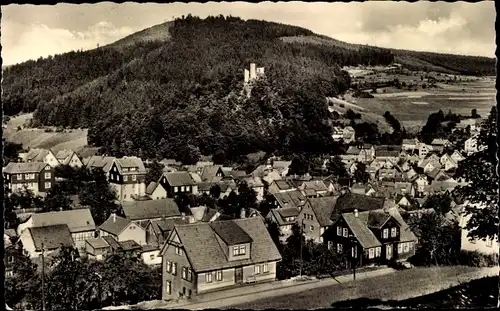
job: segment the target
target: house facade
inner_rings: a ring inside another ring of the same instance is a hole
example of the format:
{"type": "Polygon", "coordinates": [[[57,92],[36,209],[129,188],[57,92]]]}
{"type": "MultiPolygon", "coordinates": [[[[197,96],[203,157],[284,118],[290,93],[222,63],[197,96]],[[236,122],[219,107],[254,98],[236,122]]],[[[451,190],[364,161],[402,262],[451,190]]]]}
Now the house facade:
{"type": "Polygon", "coordinates": [[[263,220],[259,217],[248,218],[207,223],[199,223],[175,226],[162,248],[160,253],[162,257],[162,300],[175,299],[179,297],[191,297],[214,290],[220,289],[250,282],[257,282],[274,281],[276,277],[276,264],[281,260],[281,256],[268,233],[263,220]],[[206,256],[208,251],[211,256],[206,256]]]}
{"type": "Polygon", "coordinates": [[[61,150],[55,154],[55,156],[61,165],[70,165],[68,166],[79,168],[83,166],[83,162],[75,152],[71,150],[61,150]]]}
{"type": "Polygon", "coordinates": [[[144,228],[137,224],[129,220],[116,215],[117,214],[111,214],[109,218],[99,227],[99,237],[105,237],[110,236],[118,242],[133,241],[140,245],[146,245],[146,232],[144,228]]]}
{"type": "Polygon", "coordinates": [[[183,216],[180,211],[178,206],[174,200],[170,198],[165,199],[124,202],[122,205],[123,214],[125,218],[143,227],[145,227],[150,220],[156,220],[174,218],[179,218],[183,216]]]}
{"type": "Polygon", "coordinates": [[[36,148],[34,149],[30,149],[28,152],[19,154],[19,156],[23,162],[29,163],[42,162],[48,164],[52,167],[55,167],[59,165],[59,162],[53,152],[49,149],[40,149],[36,148]]]}
{"type": "Polygon", "coordinates": [[[163,199],[167,198],[167,192],[165,188],[163,188],[162,184],[157,182],[152,182],[147,186],[146,191],[146,195],[153,200],[156,200],[163,199]]]}
{"type": "Polygon", "coordinates": [[[146,170],[141,159],[137,157],[125,157],[117,159],[112,163],[109,176],[110,185],[116,190],[117,200],[121,202],[127,201],[131,201],[137,198],[144,197],[146,194],[145,180],[146,170]]]}
{"type": "Polygon", "coordinates": [[[67,224],[59,224],[55,225],[51,225],[36,227],[30,227],[25,230],[23,230],[19,236],[19,241],[21,242],[24,254],[28,256],[32,259],[37,259],[43,251],[45,255],[50,255],[58,250],[63,246],[74,247],[75,245],[70,231],[67,224]]]}
{"type": "Polygon", "coordinates": [[[172,199],[175,195],[182,194],[198,194],[198,186],[194,181],[189,173],[184,171],[177,172],[164,173],[159,182],[167,192],[167,197],[172,199]]]}
{"type": "Polygon", "coordinates": [[[464,152],[469,155],[474,153],[478,151],[477,140],[476,138],[472,137],[468,139],[467,139],[464,144],[464,152]]]}
{"type": "Polygon", "coordinates": [[[6,186],[10,189],[12,193],[22,191],[25,189],[31,190],[36,197],[38,195],[45,196],[47,192],[52,188],[55,182],[55,176],[53,167],[43,162],[19,163],[10,162],[3,170],[4,180],[6,186]]]}

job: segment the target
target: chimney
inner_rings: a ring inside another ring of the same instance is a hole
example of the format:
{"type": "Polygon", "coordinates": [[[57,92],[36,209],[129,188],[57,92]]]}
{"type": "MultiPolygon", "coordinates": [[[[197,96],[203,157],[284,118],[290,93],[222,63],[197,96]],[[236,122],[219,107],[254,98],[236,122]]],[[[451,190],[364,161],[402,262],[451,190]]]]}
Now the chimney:
{"type": "Polygon", "coordinates": [[[244,82],[247,83],[249,82],[250,78],[250,71],[247,69],[245,69],[244,72],[244,82]]]}
{"type": "Polygon", "coordinates": [[[250,66],[250,80],[254,80],[256,77],[256,65],[255,63],[251,63],[250,66]]]}
{"type": "Polygon", "coordinates": [[[354,215],[357,219],[358,217],[358,209],[354,209],[354,215]]]}
{"type": "Polygon", "coordinates": [[[116,214],[114,213],[112,213],[113,221],[114,224],[116,221],[116,214]]]}
{"type": "Polygon", "coordinates": [[[244,208],[241,208],[240,214],[240,218],[242,219],[246,218],[246,213],[244,208]]]}

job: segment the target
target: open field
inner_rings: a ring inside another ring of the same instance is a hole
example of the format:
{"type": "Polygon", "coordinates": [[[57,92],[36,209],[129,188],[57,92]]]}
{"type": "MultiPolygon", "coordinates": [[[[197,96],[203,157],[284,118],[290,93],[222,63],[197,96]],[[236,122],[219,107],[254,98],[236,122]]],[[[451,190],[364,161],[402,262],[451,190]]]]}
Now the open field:
{"type": "Polygon", "coordinates": [[[45,129],[33,128],[25,128],[24,125],[26,121],[32,118],[32,114],[23,114],[12,118],[5,124],[7,128],[4,128],[4,137],[9,141],[16,143],[22,144],[24,149],[33,148],[41,148],[50,149],[54,152],[64,149],[71,149],[77,152],[82,151],[87,144],[87,139],[88,129],[73,129],[65,130],[62,132],[55,132],[56,128],[54,127],[50,127],[54,132],[45,132],[45,129]],[[17,130],[19,125],[23,129],[17,130]]]}

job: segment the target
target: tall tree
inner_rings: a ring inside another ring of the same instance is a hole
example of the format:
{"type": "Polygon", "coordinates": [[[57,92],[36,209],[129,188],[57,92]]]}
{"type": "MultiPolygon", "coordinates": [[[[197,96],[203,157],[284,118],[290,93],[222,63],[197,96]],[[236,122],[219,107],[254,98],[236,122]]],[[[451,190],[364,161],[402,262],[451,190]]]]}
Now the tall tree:
{"type": "Polygon", "coordinates": [[[341,159],[338,155],[336,155],[328,161],[327,168],[327,170],[328,174],[336,176],[340,178],[348,177],[349,175],[344,164],[341,159]]]}
{"type": "Polygon", "coordinates": [[[163,174],[163,170],[165,166],[161,163],[159,163],[155,158],[152,163],[147,165],[147,172],[145,180],[146,185],[149,185],[149,183],[154,182],[158,182],[158,181],[163,174]]]}
{"type": "Polygon", "coordinates": [[[494,238],[498,241],[499,212],[498,203],[498,187],[499,183],[498,174],[498,162],[497,158],[498,154],[497,141],[497,111],[494,105],[487,119],[482,125],[477,141],[479,152],[472,154],[459,163],[456,173],[457,178],[463,178],[468,184],[455,189],[459,195],[470,204],[466,211],[470,218],[466,226],[469,231],[469,237],[483,239],[490,238],[494,238]]]}
{"type": "Polygon", "coordinates": [[[104,173],[101,169],[94,169],[91,171],[92,181],[85,183],[79,194],[79,198],[82,205],[89,205],[93,218],[97,225],[102,224],[112,213],[117,211],[119,206],[115,203],[116,197],[115,189],[112,189],[104,173]]]}

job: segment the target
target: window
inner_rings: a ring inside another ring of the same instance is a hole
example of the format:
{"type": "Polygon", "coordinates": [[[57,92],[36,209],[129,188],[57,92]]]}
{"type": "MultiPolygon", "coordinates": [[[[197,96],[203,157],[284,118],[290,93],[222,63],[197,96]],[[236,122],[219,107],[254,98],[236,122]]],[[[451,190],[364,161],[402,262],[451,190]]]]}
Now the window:
{"type": "Polygon", "coordinates": [[[124,182],[128,181],[128,176],[123,176],[123,180],[124,182]]]}
{"type": "Polygon", "coordinates": [[[375,249],[371,248],[369,250],[369,259],[373,259],[374,257],[374,250],[375,249]]]}
{"type": "Polygon", "coordinates": [[[174,187],[174,192],[178,192],[178,187],[174,187]]]}
{"type": "Polygon", "coordinates": [[[314,226],[312,225],[310,225],[310,231],[313,231],[314,230],[314,226]]]}
{"type": "Polygon", "coordinates": [[[403,250],[405,253],[409,251],[409,243],[404,243],[403,246],[403,250]]]}
{"type": "Polygon", "coordinates": [[[235,245],[237,246],[233,246],[233,256],[238,256],[247,254],[246,253],[246,246],[244,245],[235,245]]]}
{"type": "Polygon", "coordinates": [[[408,245],[409,245],[409,249],[412,250],[413,248],[413,243],[415,242],[409,242],[408,245]]]}
{"type": "Polygon", "coordinates": [[[50,170],[50,166],[46,166],[45,169],[46,170],[50,170]]]}
{"type": "Polygon", "coordinates": [[[342,253],[343,249],[342,244],[338,243],[337,246],[337,251],[338,253],[342,253]]]}
{"type": "Polygon", "coordinates": [[[391,237],[396,237],[397,233],[397,229],[395,228],[391,228],[391,237]]]}
{"type": "Polygon", "coordinates": [[[343,228],[343,236],[346,237],[348,236],[348,229],[347,228],[343,228]]]}
{"type": "Polygon", "coordinates": [[[166,291],[168,295],[171,295],[171,281],[166,281],[166,291]]]}
{"type": "Polygon", "coordinates": [[[169,273],[173,272],[172,271],[172,263],[171,261],[167,261],[166,264],[166,271],[169,273]]]}
{"type": "Polygon", "coordinates": [[[375,250],[375,257],[380,257],[381,253],[381,247],[376,247],[375,250]]]}
{"type": "Polygon", "coordinates": [[[302,226],[304,230],[306,227],[306,226],[303,222],[302,226]]]}
{"type": "Polygon", "coordinates": [[[339,225],[337,228],[337,236],[342,236],[342,229],[339,225]]]}
{"type": "Polygon", "coordinates": [[[268,273],[269,272],[268,268],[268,264],[266,263],[263,264],[263,270],[262,268],[263,272],[264,273],[268,273]]]}
{"type": "Polygon", "coordinates": [[[216,272],[216,281],[222,281],[223,279],[223,275],[222,270],[220,270],[216,272]]]}
{"type": "Polygon", "coordinates": [[[46,182],[45,184],[45,188],[47,189],[51,188],[51,183],[50,182],[46,182]]]}
{"type": "Polygon", "coordinates": [[[188,278],[187,273],[187,269],[186,267],[182,267],[181,274],[182,279],[186,279],[188,278]]]}
{"type": "Polygon", "coordinates": [[[260,265],[255,265],[254,270],[254,274],[260,274],[261,269],[260,265]]]}
{"type": "Polygon", "coordinates": [[[383,232],[383,238],[386,239],[388,238],[388,229],[384,229],[383,232]]]}
{"type": "Polygon", "coordinates": [[[178,263],[174,262],[172,264],[172,274],[175,275],[176,275],[177,271],[177,264],[178,263]]]}
{"type": "Polygon", "coordinates": [[[184,192],[185,191],[185,187],[183,186],[179,187],[182,189],[179,191],[184,192]]]}
{"type": "Polygon", "coordinates": [[[328,241],[328,248],[330,251],[333,247],[333,241],[328,241]]]}
{"type": "Polygon", "coordinates": [[[186,186],[186,191],[189,192],[191,191],[191,186],[186,186]]]}
{"type": "Polygon", "coordinates": [[[188,297],[190,297],[192,293],[191,289],[188,289],[187,294],[188,297]]]}
{"type": "Polygon", "coordinates": [[[50,172],[46,172],[44,176],[45,176],[45,179],[50,179],[51,177],[51,173],[50,172]]]}
{"type": "Polygon", "coordinates": [[[400,242],[398,245],[398,252],[400,255],[403,251],[403,246],[400,242]]]}
{"type": "Polygon", "coordinates": [[[492,247],[493,245],[493,240],[491,239],[487,239],[486,242],[486,246],[488,247],[492,247]]]}
{"type": "Polygon", "coordinates": [[[132,181],[136,181],[137,180],[137,176],[136,175],[132,175],[132,181]]]}
{"type": "Polygon", "coordinates": [[[191,269],[189,268],[187,268],[187,280],[190,282],[192,282],[193,278],[193,273],[191,269]]]}
{"type": "Polygon", "coordinates": [[[180,247],[176,246],[175,249],[176,256],[177,255],[183,255],[183,251],[180,247]]]}
{"type": "Polygon", "coordinates": [[[206,283],[211,283],[212,281],[212,274],[213,273],[209,272],[205,274],[205,279],[206,283]]]}

